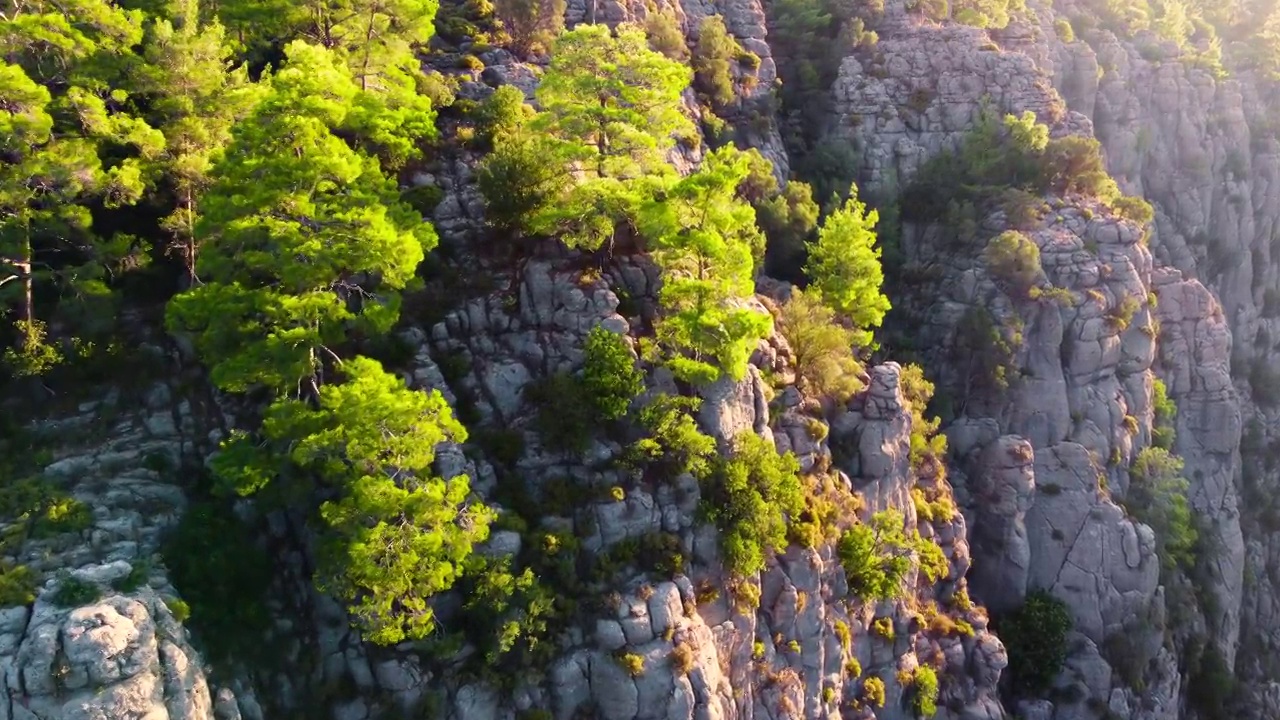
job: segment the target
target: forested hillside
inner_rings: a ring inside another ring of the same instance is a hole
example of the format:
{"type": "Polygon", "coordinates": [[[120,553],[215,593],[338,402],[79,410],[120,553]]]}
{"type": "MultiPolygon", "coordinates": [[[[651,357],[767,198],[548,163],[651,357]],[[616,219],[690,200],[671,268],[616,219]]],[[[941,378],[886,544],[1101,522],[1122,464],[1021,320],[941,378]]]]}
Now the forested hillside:
{"type": "Polygon", "coordinates": [[[1257,332],[1277,290],[1270,249],[1280,235],[1280,7],[1274,3],[913,1],[296,0],[8,2],[0,16],[0,298],[4,304],[0,454],[0,720],[11,718],[827,718],[1272,718],[1279,647],[1244,637],[1242,626],[1272,634],[1266,509],[1238,508],[1237,492],[1265,495],[1274,411],[1269,337],[1240,359],[1231,333],[1257,332]],[[1231,263],[1214,249],[1214,236],[1252,250],[1249,298],[1230,293],[1231,263]],[[1188,149],[1208,145],[1201,169],[1188,149]]]}

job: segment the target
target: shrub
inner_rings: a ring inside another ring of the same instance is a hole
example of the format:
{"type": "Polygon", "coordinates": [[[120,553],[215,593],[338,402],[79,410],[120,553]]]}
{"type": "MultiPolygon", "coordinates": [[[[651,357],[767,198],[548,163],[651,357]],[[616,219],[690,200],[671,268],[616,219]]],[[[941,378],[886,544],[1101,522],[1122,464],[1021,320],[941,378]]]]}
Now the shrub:
{"type": "Polygon", "coordinates": [[[585,361],[583,382],[599,416],[606,420],[618,419],[625,415],[633,399],[644,390],[643,373],[636,366],[633,352],[622,336],[598,326],[589,331],[584,348],[585,361]]]}
{"type": "Polygon", "coordinates": [[[412,187],[402,191],[400,195],[401,201],[411,207],[425,217],[431,217],[437,207],[444,197],[444,190],[433,184],[426,184],[412,187]]]}
{"type": "Polygon", "coordinates": [[[1154,418],[1152,433],[1152,445],[1171,452],[1176,439],[1176,430],[1175,426],[1177,411],[1176,404],[1168,397],[1166,385],[1161,379],[1156,378],[1153,383],[1153,396],[1154,418]]]}
{"type": "Polygon", "coordinates": [[[904,594],[902,581],[911,567],[913,554],[920,554],[926,576],[938,571],[937,558],[942,552],[932,542],[921,539],[917,533],[909,540],[904,533],[904,519],[900,512],[890,509],[876,513],[869,524],[856,525],[845,532],[838,542],[837,553],[845,570],[851,594],[858,597],[879,600],[897,599],[904,594]]]}
{"type": "Polygon", "coordinates": [[[851,679],[855,679],[861,676],[863,671],[861,664],[856,658],[849,658],[845,663],[843,668],[846,678],[851,679]]]}
{"type": "Polygon", "coordinates": [[[1121,299],[1119,303],[1108,312],[1108,320],[1113,327],[1120,331],[1126,330],[1134,316],[1141,306],[1141,302],[1137,297],[1131,296],[1126,296],[1121,299]]]}
{"type": "Polygon", "coordinates": [[[146,584],[149,578],[151,570],[150,563],[140,560],[134,562],[129,573],[113,581],[111,585],[114,590],[124,593],[131,593],[146,584]]]}
{"type": "Polygon", "coordinates": [[[485,200],[486,210],[486,222],[499,229],[508,230],[524,229],[526,220],[560,193],[567,181],[555,164],[547,161],[548,150],[539,138],[522,136],[507,141],[499,141],[495,151],[485,156],[476,171],[477,187],[485,200]]]}
{"type": "Polygon", "coordinates": [[[850,629],[847,623],[842,620],[836,620],[834,624],[834,631],[844,651],[849,652],[852,640],[850,629]]]}
{"type": "Polygon", "coordinates": [[[983,259],[996,277],[1007,283],[1017,292],[1024,295],[1039,279],[1043,273],[1038,246],[1028,236],[1016,231],[1005,231],[991,240],[984,251],[983,259]]]}
{"type": "Polygon", "coordinates": [[[528,386],[525,391],[525,399],[539,409],[537,428],[544,442],[552,449],[562,451],[582,451],[595,430],[595,407],[593,398],[581,379],[568,373],[558,373],[528,386]]]}
{"type": "MultiPolygon", "coordinates": [[[[806,183],[791,180],[781,192],[774,191],[755,203],[758,224],[767,237],[765,268],[770,275],[784,279],[799,280],[806,252],[805,243],[811,236],[818,224],[820,209],[814,200],[812,187],[806,183]]],[[[767,178],[774,180],[771,171],[767,178]]]]}
{"type": "Polygon", "coordinates": [[[852,352],[856,333],[836,323],[834,310],[823,304],[816,294],[794,290],[791,299],[781,307],[779,325],[793,352],[796,370],[803,389],[815,395],[831,397],[842,403],[860,389],[861,384],[858,377],[863,370],[852,352]]]}
{"type": "Polygon", "coordinates": [[[92,512],[86,504],[65,493],[44,477],[31,477],[7,483],[0,489],[0,518],[21,524],[25,522],[27,531],[34,538],[46,538],[65,533],[78,533],[92,526],[92,512]]]}
{"type": "Polygon", "coordinates": [[[1163,569],[1170,571],[1179,567],[1189,570],[1195,565],[1195,551],[1198,535],[1186,494],[1189,484],[1182,476],[1183,460],[1158,447],[1148,447],[1140,452],[1130,469],[1131,482],[1127,505],[1138,519],[1152,528],[1156,536],[1156,547],[1163,569]]]}
{"type": "Polygon", "coordinates": [[[918,717],[928,718],[936,714],[937,708],[936,703],[939,692],[938,681],[936,672],[933,668],[923,665],[916,668],[912,680],[912,707],[918,717]]]}
{"type": "Polygon", "coordinates": [[[671,477],[688,472],[699,478],[707,476],[711,469],[711,460],[716,451],[715,440],[700,431],[691,413],[697,409],[700,403],[700,399],[666,395],[658,395],[640,411],[640,423],[649,435],[636,442],[632,449],[632,455],[639,460],[656,464],[671,477]]]}
{"type": "Polygon", "coordinates": [[[511,46],[514,51],[522,55],[532,52],[543,52],[563,29],[566,6],[565,0],[494,0],[494,10],[511,39],[511,46]]]}
{"type": "Polygon", "coordinates": [[[1120,216],[1140,225],[1148,225],[1154,220],[1154,209],[1149,202],[1140,197],[1132,196],[1122,196],[1112,200],[1111,204],[1113,208],[1120,216]]]}
{"type": "Polygon", "coordinates": [[[892,619],[888,617],[881,617],[874,620],[872,624],[872,628],[873,632],[888,640],[893,640],[895,637],[894,625],[892,619]]]}
{"type": "Polygon", "coordinates": [[[464,54],[459,58],[458,65],[459,68],[475,72],[479,72],[485,69],[484,63],[476,56],[472,54],[464,54]]]}
{"type": "Polygon", "coordinates": [[[0,608],[28,605],[35,601],[38,578],[36,573],[24,565],[12,565],[8,561],[0,560],[0,608]]]}
{"type": "Polygon", "coordinates": [[[932,540],[917,537],[916,542],[914,543],[918,556],[921,570],[931,583],[936,582],[949,574],[950,566],[941,548],[932,540]]]}
{"type": "Polygon", "coordinates": [[[1075,35],[1074,30],[1069,22],[1065,19],[1057,19],[1054,25],[1055,31],[1061,41],[1065,43],[1070,43],[1075,41],[1075,35]]]}
{"type": "Polygon", "coordinates": [[[763,567],[766,553],[785,548],[789,521],[804,509],[804,492],[798,476],[800,464],[793,454],[779,455],[773,443],[745,430],[736,438],[733,456],[721,461],[707,484],[703,501],[706,514],[721,530],[721,542],[727,568],[733,573],[743,576],[754,574],[763,567]]]}
{"type": "Polygon", "coordinates": [[[1221,654],[1216,648],[1211,645],[1203,650],[1188,684],[1188,697],[1190,704],[1201,716],[1210,720],[1226,720],[1234,716],[1228,712],[1231,700],[1236,696],[1237,683],[1221,654]]]}
{"type": "Polygon", "coordinates": [[[695,87],[708,96],[715,106],[722,107],[729,105],[735,98],[733,80],[731,73],[731,64],[744,50],[729,34],[723,18],[717,14],[704,18],[699,27],[698,39],[692,58],[695,71],[695,87]]]}
{"type": "Polygon", "coordinates": [[[191,615],[191,610],[189,604],[183,600],[178,598],[167,598],[165,601],[166,606],[177,621],[181,623],[187,621],[191,615]]]}
{"type": "Polygon", "coordinates": [[[614,656],[618,663],[633,677],[638,677],[644,674],[644,657],[634,653],[621,653],[614,656]]]}
{"type": "Polygon", "coordinates": [[[67,575],[62,578],[55,589],[50,595],[50,601],[57,606],[69,608],[85,606],[97,601],[102,595],[101,589],[95,583],[81,579],[75,576],[67,575]]]}
{"type": "Polygon", "coordinates": [[[502,85],[481,103],[476,112],[478,138],[487,146],[491,148],[517,135],[534,114],[532,108],[526,104],[524,93],[518,88],[512,85],[502,85]]]}
{"type": "Polygon", "coordinates": [[[880,326],[886,313],[892,308],[889,301],[882,291],[884,276],[880,262],[881,250],[877,245],[873,230],[880,218],[875,209],[868,211],[865,204],[858,199],[856,186],[850,185],[848,199],[827,216],[819,229],[817,240],[808,246],[809,256],[804,270],[812,283],[812,288],[828,306],[852,322],[856,344],[862,348],[872,343],[871,329],[880,326]]]}
{"type": "Polygon", "coordinates": [[[1007,670],[1010,674],[1012,687],[1016,695],[1039,696],[1048,689],[1058,674],[1066,657],[1066,635],[1073,625],[1066,604],[1041,589],[1029,593],[1023,606],[999,621],[996,630],[1008,650],[1009,662],[1007,670]]]}
{"type": "Polygon", "coordinates": [[[690,53],[682,30],[675,15],[670,11],[664,9],[650,12],[645,22],[645,29],[651,48],[670,59],[683,63],[689,59],[690,53]]]}
{"type": "Polygon", "coordinates": [[[861,696],[863,703],[870,707],[879,708],[883,708],[886,701],[886,687],[884,681],[878,677],[872,676],[864,680],[861,696]]]}

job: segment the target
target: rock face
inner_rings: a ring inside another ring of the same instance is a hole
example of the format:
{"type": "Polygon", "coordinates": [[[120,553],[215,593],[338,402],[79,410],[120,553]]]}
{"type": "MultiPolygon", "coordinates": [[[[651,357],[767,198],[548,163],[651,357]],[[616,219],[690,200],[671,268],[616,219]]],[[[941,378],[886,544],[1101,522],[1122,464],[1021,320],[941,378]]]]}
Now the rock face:
{"type": "MultiPolygon", "coordinates": [[[[113,391],[103,400],[83,403],[76,414],[43,424],[39,429],[53,455],[34,482],[71,485],[70,500],[91,516],[70,532],[33,534],[17,544],[6,543],[6,562],[44,578],[33,605],[0,610],[0,674],[5,679],[0,718],[18,720],[114,720],[122,717],[155,720],[230,720],[242,717],[235,695],[225,688],[218,692],[217,712],[203,662],[167,603],[178,595],[167,581],[156,554],[161,532],[187,507],[183,490],[173,483],[173,473],[182,463],[199,462],[211,444],[193,401],[177,399],[167,384],[157,384],[130,398],[113,391]]],[[[250,694],[243,696],[246,706],[255,706],[250,694]]],[[[7,538],[18,528],[3,527],[7,538]]]]}
{"type": "MultiPolygon", "coordinates": [[[[867,368],[862,390],[840,407],[804,396],[796,385],[792,351],[779,335],[761,343],[744,378],[701,387],[697,422],[724,453],[743,432],[755,434],[790,452],[847,524],[888,508],[902,512],[906,530],[938,543],[948,566],[944,578],[910,572],[906,600],[865,603],[853,595],[832,538],[780,552],[751,578],[727,578],[715,530],[698,513],[703,488],[687,473],[657,483],[629,465],[621,442],[600,440],[575,455],[541,440],[536,389],[549,378],[581,369],[585,336],[593,328],[640,335],[651,320],[661,278],[642,256],[592,264],[554,247],[538,247],[519,263],[502,264],[477,252],[484,213],[470,149],[452,148],[413,181],[442,189],[433,220],[456,265],[446,268],[449,311],[416,313],[401,337],[411,356],[401,369],[412,387],[440,390],[473,430],[470,443],[438,448],[438,469],[446,478],[466,474],[481,498],[529,497],[545,504],[536,530],[567,534],[595,558],[661,539],[683,562],[659,581],[623,561],[603,597],[559,637],[544,670],[498,684],[456,675],[422,660],[422,646],[370,649],[349,627],[342,608],[310,587],[307,523],[285,511],[268,517],[269,539],[282,556],[272,644],[281,646],[291,669],[213,687],[171,606],[175,596],[156,553],[161,531],[186,507],[184,492],[165,473],[204,461],[226,416],[157,385],[93,437],[88,431],[115,402],[84,406],[45,429],[84,436],[59,448],[42,473],[64,481],[93,516],[85,528],[5,548],[5,562],[28,567],[44,579],[31,605],[0,611],[0,720],[282,718],[323,693],[326,714],[344,720],[430,711],[455,720],[600,717],[609,720],[911,718],[912,675],[925,666],[939,673],[941,719],[1170,720],[1185,716],[1182,670],[1190,636],[1204,637],[1243,680],[1241,718],[1272,717],[1280,689],[1280,507],[1272,480],[1280,463],[1280,376],[1274,370],[1280,327],[1280,146],[1267,117],[1278,101],[1249,76],[1222,80],[1175,59],[1147,61],[1135,41],[1095,28],[1069,44],[1057,36],[1055,20],[1089,12],[1065,0],[996,31],[923,21],[892,0],[875,29],[880,41],[843,60],[834,86],[831,131],[853,143],[863,190],[900,190],[929,158],[958,144],[985,106],[1004,114],[1030,111],[1055,134],[1095,135],[1121,187],[1155,204],[1154,228],[1141,228],[1090,199],[1049,196],[1044,217],[1018,226],[1040,253],[1031,290],[1015,288],[981,260],[984,241],[1015,225],[1003,211],[974,218],[967,239],[941,224],[907,223],[900,241],[914,283],[895,303],[948,410],[949,467],[928,469],[912,462],[912,415],[902,367],[891,361],[867,368]],[[1215,551],[1201,580],[1213,601],[1173,601],[1188,588],[1162,575],[1155,533],[1126,512],[1130,463],[1153,442],[1155,378],[1178,406],[1176,451],[1185,461],[1190,503],[1215,551]],[[1065,601],[1074,622],[1067,663],[1049,699],[1002,708],[996,687],[1009,659],[983,608],[967,603],[969,588],[994,614],[1018,608],[1031,590],[1044,589],[1065,601]],[[917,493],[958,502],[960,514],[918,512],[917,493]],[[973,345],[977,320],[990,332],[987,359],[973,345]],[[884,684],[884,704],[867,699],[872,678],[884,684]],[[68,603],[62,590],[73,585],[94,591],[68,603]]],[[[568,24],[642,22],[651,12],[670,12],[695,48],[701,20],[716,14],[759,65],[733,64],[738,104],[726,112],[741,141],[761,150],[784,179],[790,166],[774,123],[744,122],[769,96],[777,77],[760,0],[574,0],[567,9],[568,24]]],[[[542,70],[502,49],[485,49],[485,71],[464,78],[458,96],[474,101],[509,83],[532,97],[542,70]]],[[[490,558],[520,555],[532,536],[501,528],[480,550],[490,558]]],[[[677,388],[671,374],[642,362],[651,393],[677,388]]],[[[435,610],[447,621],[461,599],[446,595],[435,610]]]]}
{"type": "MultiPolygon", "coordinates": [[[[985,105],[1002,114],[1030,111],[1055,134],[1096,134],[1104,143],[1109,165],[1127,191],[1148,196],[1158,207],[1155,232],[1146,232],[1086,200],[1052,197],[1044,219],[1017,227],[1039,248],[1042,271],[1034,297],[1012,290],[979,259],[984,241],[1013,225],[1002,213],[977,218],[969,239],[957,241],[955,228],[907,224],[901,242],[915,287],[894,303],[912,327],[927,369],[950,394],[958,416],[947,429],[959,466],[952,477],[973,529],[974,594],[996,610],[1015,608],[1030,588],[1046,588],[1068,603],[1082,638],[1074,664],[1087,663],[1085,652],[1152,659],[1144,693],[1113,681],[1085,683],[1093,707],[1130,708],[1121,717],[1177,707],[1177,670],[1160,644],[1166,606],[1153,534],[1109,498],[1128,491],[1128,465],[1151,441],[1153,377],[1162,377],[1179,409],[1177,452],[1185,458],[1192,504],[1217,548],[1205,584],[1217,598],[1212,638],[1224,657],[1234,657],[1240,622],[1244,552],[1234,482],[1242,403],[1231,378],[1229,315],[1202,281],[1183,279],[1189,273],[1208,281],[1200,258],[1179,264],[1171,215],[1212,217],[1219,206],[1204,191],[1223,168],[1209,159],[1197,183],[1180,184],[1181,167],[1201,167],[1191,155],[1217,152],[1205,136],[1187,134],[1201,115],[1222,111],[1226,128],[1242,126],[1249,91],[1234,83],[1215,90],[1208,77],[1169,62],[1152,68],[1131,48],[1100,32],[1085,37],[1097,52],[1080,43],[1063,45],[1053,32],[1054,11],[1036,6],[1039,25],[1014,24],[999,32],[921,22],[890,2],[877,47],[845,59],[833,92],[836,102],[835,132],[854,141],[863,185],[890,191],[906,184],[926,159],[957,145],[985,105]],[[975,386],[973,364],[961,352],[978,316],[992,325],[1007,355],[993,352],[1010,387],[994,393],[975,386]],[[1162,132],[1181,146],[1163,154],[1156,165],[1133,160],[1124,139],[1140,128],[1143,97],[1156,134],[1142,140],[1156,146],[1162,132]],[[1166,191],[1177,210],[1164,211],[1159,200],[1166,191]]],[[[1215,213],[1225,225],[1254,228],[1234,211],[1215,213]]],[[[1040,709],[1061,718],[1088,711],[1061,704],[1040,709]]],[[[1228,272],[1238,279],[1248,272],[1237,263],[1228,272]]],[[[1264,167],[1271,150],[1261,141],[1264,167]]]]}

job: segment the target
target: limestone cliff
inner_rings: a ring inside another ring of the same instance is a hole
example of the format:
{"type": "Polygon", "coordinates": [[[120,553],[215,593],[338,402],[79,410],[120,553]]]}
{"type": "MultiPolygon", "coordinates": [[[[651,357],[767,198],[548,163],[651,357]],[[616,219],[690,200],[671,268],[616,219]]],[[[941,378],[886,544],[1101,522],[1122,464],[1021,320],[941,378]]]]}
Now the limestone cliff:
{"type": "MultiPolygon", "coordinates": [[[[724,449],[742,432],[756,433],[797,456],[807,482],[849,521],[892,507],[904,513],[907,529],[941,546],[948,572],[934,581],[913,570],[904,600],[865,603],[852,596],[833,542],[791,547],[745,583],[729,580],[714,528],[697,513],[702,489],[690,474],[660,483],[626,466],[622,444],[600,440],[576,456],[544,445],[532,388],[556,374],[578,370],[591,327],[643,335],[661,279],[644,257],[615,259],[599,270],[557,246],[541,247],[514,267],[488,254],[473,150],[456,141],[413,182],[442,194],[433,216],[447,258],[429,273],[428,290],[450,300],[447,312],[411,311],[399,370],[413,387],[439,389],[465,416],[473,440],[437,452],[442,474],[470,476],[477,494],[494,504],[528,495],[544,503],[536,531],[573,539],[590,557],[623,557],[557,638],[550,662],[513,678],[476,677],[460,670],[476,648],[458,647],[454,661],[432,659],[421,644],[373,648],[348,627],[343,609],[309,585],[312,539],[304,520],[284,510],[250,518],[277,560],[262,643],[278,650],[275,663],[203,662],[189,640],[159,550],[161,532],[187,505],[182,470],[199,467],[234,418],[229,406],[188,398],[202,382],[177,346],[164,372],[185,378],[59,412],[41,427],[55,438],[38,474],[67,482],[93,515],[73,532],[6,546],[6,558],[48,575],[29,605],[0,612],[1,720],[8,718],[372,718],[421,716],[476,719],[908,718],[917,668],[934,668],[940,679],[938,717],[967,719],[1190,718],[1188,658],[1212,644],[1240,679],[1243,717],[1272,718],[1280,692],[1280,546],[1274,538],[1277,400],[1273,336],[1279,338],[1280,145],[1271,118],[1278,96],[1249,75],[1220,79],[1175,58],[1149,60],[1133,41],[1096,28],[1068,43],[1057,35],[1055,20],[1090,13],[1069,3],[1036,5],[1000,32],[927,21],[891,0],[874,26],[879,41],[845,57],[833,86],[830,134],[853,142],[862,190],[893,198],[938,154],[959,145],[985,108],[1013,114],[1029,111],[1055,135],[1096,136],[1122,189],[1154,203],[1154,227],[1142,227],[1090,198],[1051,196],[1033,223],[996,211],[972,219],[963,243],[946,223],[907,220],[902,228],[897,330],[940,388],[950,449],[946,469],[911,462],[912,410],[896,356],[867,368],[863,389],[838,408],[799,392],[790,348],[779,333],[759,345],[745,379],[702,387],[698,425],[724,449]],[[1175,452],[1186,461],[1191,503],[1215,549],[1195,592],[1182,577],[1162,576],[1154,532],[1124,509],[1132,461],[1153,442],[1157,377],[1178,406],[1175,452]],[[997,684],[1010,659],[986,615],[1014,610],[1036,588],[1065,600],[1074,621],[1067,662],[1050,698],[1003,706],[997,684]],[[1016,226],[1035,244],[1041,261],[1030,292],[1014,291],[982,258],[982,242],[1016,226]],[[971,320],[982,316],[1003,348],[1004,388],[975,384],[971,320]],[[678,570],[656,579],[634,561],[635,549],[657,539],[684,560],[678,570]],[[918,515],[915,492],[959,504],[962,513],[918,515]],[[871,678],[883,682],[884,698],[868,698],[871,678]]],[[[567,21],[616,24],[670,11],[692,43],[702,18],[716,13],[760,65],[733,78],[743,103],[728,115],[742,143],[759,148],[783,178],[791,165],[775,122],[749,122],[746,109],[768,99],[777,77],[764,6],[757,0],[643,2],[569,2],[567,21]]],[[[499,48],[485,48],[483,73],[460,73],[459,98],[480,101],[502,83],[533,93],[542,69],[499,48]]],[[[484,551],[492,557],[519,555],[532,534],[495,530],[484,551]]],[[[758,304],[769,309],[789,290],[762,277],[758,304]]],[[[674,387],[669,373],[647,365],[647,393],[674,387]]],[[[464,597],[439,602],[445,623],[464,597]]]]}

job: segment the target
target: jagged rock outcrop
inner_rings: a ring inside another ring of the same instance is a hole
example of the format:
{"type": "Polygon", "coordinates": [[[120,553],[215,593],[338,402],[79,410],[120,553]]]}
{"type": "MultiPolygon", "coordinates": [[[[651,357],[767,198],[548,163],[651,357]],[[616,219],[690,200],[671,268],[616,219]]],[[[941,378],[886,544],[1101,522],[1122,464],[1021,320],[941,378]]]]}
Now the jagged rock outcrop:
{"type": "Polygon", "coordinates": [[[29,518],[4,528],[7,564],[27,568],[42,578],[33,606],[10,607],[0,613],[0,670],[4,687],[0,718],[18,720],[114,720],[120,718],[195,720],[261,718],[251,692],[240,689],[239,703],[230,688],[212,689],[201,657],[188,642],[187,633],[166,603],[179,595],[169,583],[157,553],[162,533],[186,508],[187,500],[173,473],[185,464],[201,462],[214,437],[203,407],[177,395],[171,386],[162,382],[127,394],[111,390],[104,399],[79,404],[78,412],[45,421],[34,428],[50,457],[32,483],[68,484],[70,501],[87,515],[64,532],[32,534],[20,528],[29,518]]]}

